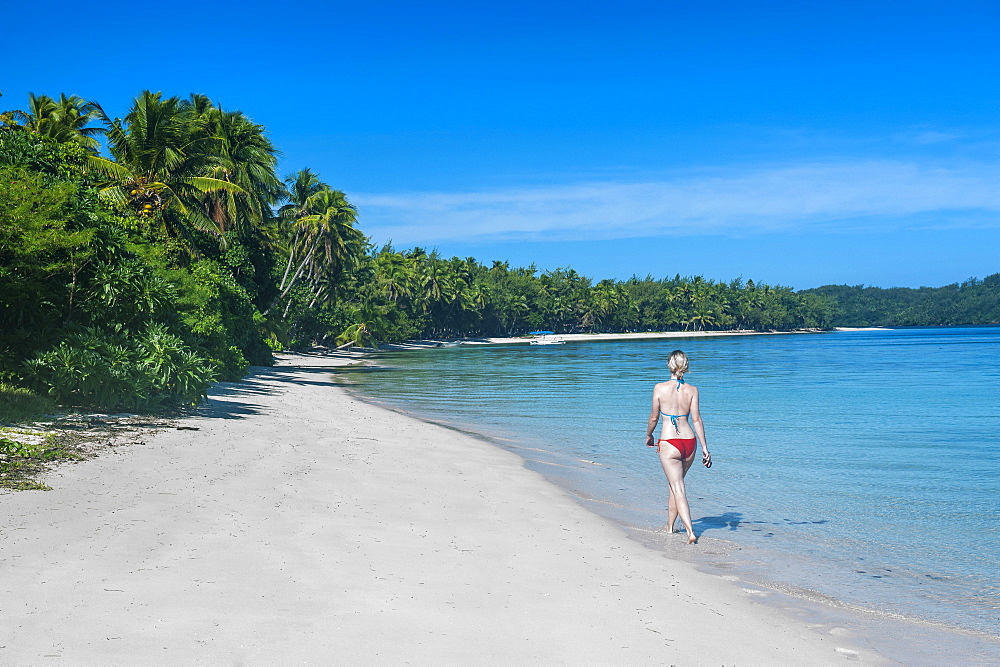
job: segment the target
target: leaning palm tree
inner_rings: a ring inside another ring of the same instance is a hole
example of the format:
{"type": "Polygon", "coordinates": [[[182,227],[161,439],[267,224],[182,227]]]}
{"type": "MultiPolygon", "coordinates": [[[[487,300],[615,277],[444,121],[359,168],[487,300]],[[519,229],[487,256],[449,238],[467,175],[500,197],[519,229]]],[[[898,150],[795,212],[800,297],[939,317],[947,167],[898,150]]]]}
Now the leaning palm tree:
{"type": "MultiPolygon", "coordinates": [[[[291,237],[288,242],[286,268],[279,287],[280,293],[271,308],[287,298],[284,313],[286,317],[293,300],[288,296],[296,286],[306,282],[313,294],[312,303],[316,302],[326,289],[330,295],[329,286],[348,269],[357,264],[364,252],[366,239],[356,227],[356,208],[350,204],[343,192],[324,187],[310,195],[295,208],[285,208],[286,215],[293,213],[299,217],[292,218],[291,237]]],[[[296,191],[293,183],[293,197],[303,193],[296,191]]]]}
{"type": "Polygon", "coordinates": [[[279,213],[284,219],[292,221],[309,215],[308,206],[309,198],[321,190],[327,189],[330,187],[322,182],[317,175],[307,167],[286,178],[285,181],[289,203],[279,208],[279,213]]]}

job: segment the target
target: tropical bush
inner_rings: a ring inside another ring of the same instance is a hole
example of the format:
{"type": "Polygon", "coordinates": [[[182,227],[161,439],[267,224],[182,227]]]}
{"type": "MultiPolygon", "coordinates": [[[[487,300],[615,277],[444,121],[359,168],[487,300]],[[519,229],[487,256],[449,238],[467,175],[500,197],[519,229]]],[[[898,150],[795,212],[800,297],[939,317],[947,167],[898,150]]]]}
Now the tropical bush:
{"type": "Polygon", "coordinates": [[[35,421],[53,412],[56,406],[52,400],[36,394],[28,389],[0,382],[0,423],[19,423],[35,421]]]}
{"type": "Polygon", "coordinates": [[[54,349],[43,353],[25,363],[26,376],[36,390],[63,404],[92,406],[108,410],[136,411],[198,402],[216,378],[216,368],[214,363],[190,350],[179,337],[169,333],[162,324],[150,324],[139,336],[111,334],[95,329],[87,329],[64,340],[54,349]]]}
{"type": "Polygon", "coordinates": [[[274,157],[259,129],[239,114],[223,113],[201,97],[185,102],[144,93],[123,122],[105,119],[114,161],[97,156],[94,143],[74,140],[88,121],[102,117],[100,108],[75,98],[30,97],[29,110],[0,113],[0,321],[0,376],[23,388],[29,386],[60,402],[111,409],[146,409],[190,402],[202,395],[212,379],[241,379],[249,362],[266,365],[273,363],[258,302],[275,297],[273,269],[277,262],[269,237],[270,205],[282,193],[280,179],[265,172],[274,157]],[[224,132],[231,155],[222,160],[224,132]]]}

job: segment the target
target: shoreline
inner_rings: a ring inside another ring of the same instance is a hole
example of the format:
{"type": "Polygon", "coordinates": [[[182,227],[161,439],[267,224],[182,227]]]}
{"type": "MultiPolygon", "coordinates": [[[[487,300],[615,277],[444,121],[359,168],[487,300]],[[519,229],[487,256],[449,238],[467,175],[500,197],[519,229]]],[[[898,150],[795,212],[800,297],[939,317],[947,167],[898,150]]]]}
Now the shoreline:
{"type": "MultiPolygon", "coordinates": [[[[884,659],[905,664],[931,664],[965,657],[972,662],[991,663],[1000,657],[1000,636],[979,630],[948,624],[914,615],[886,612],[838,599],[811,589],[798,587],[782,581],[780,575],[740,566],[736,553],[747,547],[721,538],[707,538],[713,549],[725,544],[717,553],[725,553],[727,558],[688,558],[685,549],[663,547],[663,534],[624,522],[602,511],[602,500],[581,495],[572,485],[566,485],[559,474],[549,475],[545,463],[527,467],[565,491],[583,508],[622,528],[630,538],[648,548],[695,565],[699,570],[733,582],[749,594],[758,596],[758,601],[794,616],[811,619],[815,626],[838,626],[852,630],[856,641],[881,654],[884,659]]],[[[394,412],[465,433],[461,425],[452,424],[447,415],[423,416],[352,389],[352,394],[372,404],[394,412]]],[[[472,435],[506,451],[516,453],[527,465],[534,461],[518,447],[508,447],[504,438],[496,439],[485,433],[472,431],[472,435]]],[[[409,349],[433,348],[436,341],[422,341],[409,349]]],[[[885,328],[844,328],[837,331],[871,331],[885,328]]],[[[685,336],[683,331],[669,336],[633,336],[662,338],[685,336]]],[[[617,335],[608,333],[599,340],[615,339],[617,335]]],[[[596,340],[591,336],[582,336],[583,340],[596,340]]]]}
{"type": "MultiPolygon", "coordinates": [[[[624,333],[582,333],[554,334],[553,337],[568,342],[578,342],[624,340],[717,337],[787,335],[817,334],[837,332],[885,330],[885,327],[837,327],[829,330],[817,329],[808,329],[785,331],[764,331],[742,330],[705,331],[630,332],[624,333]]],[[[377,350],[398,350],[460,345],[471,345],[528,344],[536,337],[526,336],[502,337],[419,339],[395,343],[380,344],[377,350]]]]}
{"type": "Polygon", "coordinates": [[[943,664],[953,660],[975,664],[992,664],[1000,654],[1000,637],[979,631],[949,625],[917,617],[884,612],[851,603],[781,581],[781,577],[749,571],[741,560],[747,547],[724,538],[699,536],[699,544],[704,550],[692,551],[682,541],[664,542],[665,533],[645,527],[624,523],[601,511],[603,500],[582,495],[575,489],[546,474],[547,466],[531,467],[532,459],[528,458],[520,450],[488,435],[469,430],[439,417],[427,416],[388,404],[353,389],[351,384],[343,384],[345,390],[362,402],[397,415],[456,432],[518,457],[524,467],[560,489],[585,511],[619,528],[627,539],[669,559],[690,565],[698,571],[726,582],[753,598],[755,602],[778,612],[788,618],[804,619],[812,630],[849,638],[852,651],[860,646],[878,657],[878,664],[943,664]],[[956,655],[968,656],[957,660],[956,655]]]}
{"type": "Polygon", "coordinates": [[[885,659],[856,645],[846,629],[819,627],[759,603],[754,593],[627,539],[623,529],[580,506],[569,494],[523,466],[521,457],[473,437],[357,400],[333,382],[332,369],[361,361],[359,354],[284,356],[275,368],[258,368],[243,382],[216,385],[200,410],[181,420],[188,430],[162,431],[131,450],[56,469],[45,477],[55,490],[0,495],[4,539],[0,541],[1,591],[10,603],[0,610],[0,623],[11,630],[0,651],[0,661],[37,662],[50,655],[77,663],[274,661],[322,662],[337,654],[358,661],[442,660],[448,662],[763,662],[783,664],[849,661],[876,665],[885,659]]]}

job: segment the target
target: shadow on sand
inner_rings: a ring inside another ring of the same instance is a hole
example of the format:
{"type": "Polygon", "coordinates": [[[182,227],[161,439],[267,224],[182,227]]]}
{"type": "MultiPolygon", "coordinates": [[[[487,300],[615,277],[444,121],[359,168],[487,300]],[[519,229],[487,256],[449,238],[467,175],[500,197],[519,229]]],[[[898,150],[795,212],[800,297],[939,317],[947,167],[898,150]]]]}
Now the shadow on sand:
{"type": "MultiPolygon", "coordinates": [[[[345,368],[332,364],[311,363],[307,365],[287,365],[271,367],[253,366],[241,381],[216,383],[208,392],[208,398],[185,414],[189,416],[224,419],[241,419],[263,413],[261,405],[253,400],[254,396],[270,395],[284,390],[282,386],[286,384],[321,386],[336,386],[332,376],[333,372],[345,368]]],[[[319,359],[332,357],[353,358],[349,356],[332,353],[317,354],[303,353],[300,355],[319,359]]]]}

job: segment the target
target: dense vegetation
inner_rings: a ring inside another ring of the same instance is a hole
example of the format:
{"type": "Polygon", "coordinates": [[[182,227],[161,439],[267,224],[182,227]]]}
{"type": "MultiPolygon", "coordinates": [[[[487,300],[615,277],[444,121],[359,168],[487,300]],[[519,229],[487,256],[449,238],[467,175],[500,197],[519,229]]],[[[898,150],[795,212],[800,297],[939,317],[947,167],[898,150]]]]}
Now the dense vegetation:
{"type": "Polygon", "coordinates": [[[838,311],[834,321],[840,326],[926,326],[992,324],[1000,324],[1000,274],[993,274],[981,280],[975,278],[938,288],[884,288],[862,286],[830,285],[799,292],[831,299],[838,304],[838,311]]]}
{"type": "Polygon", "coordinates": [[[729,329],[782,330],[843,325],[997,322],[997,276],[935,291],[827,287],[802,292],[738,279],[724,284],[696,277],[591,281],[569,268],[543,272],[498,261],[485,266],[473,258],[445,258],[421,248],[374,247],[358,228],[357,211],[347,198],[306,168],[282,180],[276,173],[278,153],[261,126],[239,111],[228,111],[201,94],[182,99],[145,91],[133,100],[124,118],[110,118],[98,104],[73,97],[29,96],[26,109],[0,112],[0,382],[9,395],[24,398],[25,387],[62,403],[135,410],[195,402],[213,381],[240,379],[249,364],[270,364],[272,350],[354,341],[361,344],[421,337],[514,335],[537,329],[571,332],[729,329]]]}
{"type": "Polygon", "coordinates": [[[28,109],[0,115],[0,360],[0,382],[28,386],[63,403],[92,405],[112,409],[144,409],[196,401],[215,379],[240,379],[249,363],[271,363],[261,310],[277,298],[272,276],[276,257],[270,231],[272,207],[285,192],[275,175],[276,156],[260,127],[238,112],[225,112],[198,95],[184,101],[146,92],[135,100],[124,119],[108,119],[98,105],[77,98],[30,96],[28,109]],[[111,159],[98,156],[95,135],[105,134],[111,159]]]}
{"type": "Polygon", "coordinates": [[[445,259],[417,248],[403,253],[385,246],[372,253],[363,264],[369,276],[347,304],[370,330],[386,333],[394,338],[470,336],[509,336],[535,329],[551,329],[558,332],[602,332],[731,329],[785,329],[829,326],[832,304],[822,297],[798,295],[788,288],[757,285],[752,281],[713,282],[700,277],[655,279],[634,277],[625,281],[604,280],[596,283],[568,268],[540,273],[533,268],[513,268],[501,261],[486,267],[472,258],[445,259]]]}

